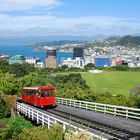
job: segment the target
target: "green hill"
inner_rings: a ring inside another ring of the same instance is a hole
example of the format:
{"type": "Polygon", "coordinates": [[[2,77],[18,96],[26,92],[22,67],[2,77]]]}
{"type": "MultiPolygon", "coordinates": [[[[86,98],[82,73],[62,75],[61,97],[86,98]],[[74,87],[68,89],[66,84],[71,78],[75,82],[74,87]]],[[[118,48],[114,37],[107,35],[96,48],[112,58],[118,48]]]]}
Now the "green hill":
{"type": "Polygon", "coordinates": [[[123,46],[131,46],[129,45],[134,46],[139,46],[140,44],[140,36],[125,36],[123,37],[116,43],[123,46]]]}

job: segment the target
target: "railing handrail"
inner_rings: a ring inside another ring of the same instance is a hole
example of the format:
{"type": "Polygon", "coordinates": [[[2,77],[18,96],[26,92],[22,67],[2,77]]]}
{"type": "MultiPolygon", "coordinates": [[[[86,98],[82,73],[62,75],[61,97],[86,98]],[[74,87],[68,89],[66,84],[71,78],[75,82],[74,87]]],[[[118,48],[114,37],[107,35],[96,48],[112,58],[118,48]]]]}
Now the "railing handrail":
{"type": "Polygon", "coordinates": [[[71,99],[64,98],[58,97],[56,97],[57,103],[60,104],[66,105],[69,106],[76,107],[88,110],[92,110],[98,112],[103,112],[105,114],[111,114],[115,116],[120,116],[128,118],[140,120],[140,109],[136,108],[127,107],[121,106],[112,105],[99,103],[90,102],[86,101],[71,99]]]}
{"type": "Polygon", "coordinates": [[[59,99],[68,100],[70,101],[81,102],[85,103],[98,105],[103,106],[113,107],[123,109],[131,110],[140,111],[140,109],[136,108],[129,107],[121,106],[114,105],[106,104],[99,103],[91,102],[80,100],[70,99],[58,97],[55,98],[59,99]]]}
{"type": "MultiPolygon", "coordinates": [[[[23,112],[27,115],[30,116],[34,117],[32,118],[39,117],[35,119],[40,120],[40,118],[42,123],[46,123],[48,125],[48,129],[49,127],[51,124],[51,123],[57,123],[55,122],[60,123],[63,125],[63,129],[65,129],[67,125],[68,126],[72,127],[80,131],[85,131],[85,130],[81,128],[78,126],[78,127],[67,122],[61,120],[57,118],[47,114],[43,112],[33,108],[27,105],[22,103],[17,102],[16,101],[17,111],[22,112],[23,112]],[[42,121],[42,117],[45,118],[45,119],[44,118],[42,121]],[[48,120],[46,121],[45,121],[46,118],[47,119],[48,120]],[[53,122],[52,122],[53,119],[55,121],[53,122]],[[52,121],[48,121],[49,120],[51,120],[52,121]],[[35,114],[36,112],[36,116],[35,114]]],[[[87,132],[92,136],[97,138],[101,137],[96,134],[94,134],[90,132],[87,132]]],[[[107,140],[106,138],[102,138],[102,140],[107,140]]]]}

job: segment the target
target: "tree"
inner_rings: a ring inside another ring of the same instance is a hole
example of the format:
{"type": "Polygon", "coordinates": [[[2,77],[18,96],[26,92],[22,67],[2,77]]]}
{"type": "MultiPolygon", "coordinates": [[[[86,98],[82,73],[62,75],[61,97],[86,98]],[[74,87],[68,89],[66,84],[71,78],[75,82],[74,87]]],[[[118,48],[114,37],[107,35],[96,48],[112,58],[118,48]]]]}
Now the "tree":
{"type": "Polygon", "coordinates": [[[10,109],[7,105],[3,98],[0,96],[0,119],[3,118],[9,117],[10,115],[10,109]]]}
{"type": "Polygon", "coordinates": [[[62,64],[61,69],[65,70],[69,68],[67,65],[63,65],[62,64]]]}
{"type": "Polygon", "coordinates": [[[63,130],[61,126],[57,124],[53,125],[50,129],[45,128],[47,127],[38,126],[40,127],[35,127],[27,129],[23,129],[22,132],[23,133],[21,133],[17,136],[14,137],[14,140],[20,140],[18,139],[23,140],[63,140],[63,130]]]}
{"type": "Polygon", "coordinates": [[[0,69],[3,73],[8,72],[9,68],[9,65],[7,61],[1,60],[0,61],[0,69]]]}
{"type": "Polygon", "coordinates": [[[47,77],[46,78],[47,75],[46,76],[42,75],[37,74],[39,73],[31,72],[30,74],[26,75],[25,76],[20,78],[18,82],[19,84],[18,85],[19,89],[18,87],[18,93],[21,94],[22,90],[23,87],[30,86],[44,86],[48,85],[47,80],[46,81],[47,77]]]}
{"type": "Polygon", "coordinates": [[[25,120],[24,118],[19,116],[19,117],[16,118],[11,120],[12,121],[9,125],[8,124],[6,128],[4,128],[0,134],[0,139],[2,140],[6,140],[15,139],[12,137],[15,137],[21,133],[23,129],[32,128],[33,126],[30,121],[25,120]]]}
{"type": "Polygon", "coordinates": [[[17,90],[17,87],[18,83],[14,75],[13,74],[5,73],[6,74],[0,73],[0,94],[12,94],[10,95],[16,94],[17,90]]]}
{"type": "Polygon", "coordinates": [[[88,64],[84,66],[84,69],[88,70],[94,68],[94,64],[92,63],[88,63],[88,64]]]}
{"type": "Polygon", "coordinates": [[[22,77],[29,74],[29,73],[34,71],[36,69],[34,67],[27,63],[19,64],[18,63],[10,65],[9,71],[11,74],[15,74],[17,78],[18,77],[22,77]]]}

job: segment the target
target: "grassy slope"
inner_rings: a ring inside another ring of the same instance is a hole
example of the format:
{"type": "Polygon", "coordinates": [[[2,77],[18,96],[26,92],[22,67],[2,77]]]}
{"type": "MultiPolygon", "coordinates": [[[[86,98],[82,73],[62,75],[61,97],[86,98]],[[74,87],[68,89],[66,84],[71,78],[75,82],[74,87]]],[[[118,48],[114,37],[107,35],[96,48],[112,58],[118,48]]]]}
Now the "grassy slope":
{"type": "Polygon", "coordinates": [[[112,94],[118,94],[129,95],[130,93],[130,89],[134,87],[135,86],[140,84],[140,72],[105,72],[103,73],[97,74],[87,73],[83,73],[82,76],[87,82],[87,83],[91,88],[94,91],[99,91],[104,89],[108,89],[112,94]]]}

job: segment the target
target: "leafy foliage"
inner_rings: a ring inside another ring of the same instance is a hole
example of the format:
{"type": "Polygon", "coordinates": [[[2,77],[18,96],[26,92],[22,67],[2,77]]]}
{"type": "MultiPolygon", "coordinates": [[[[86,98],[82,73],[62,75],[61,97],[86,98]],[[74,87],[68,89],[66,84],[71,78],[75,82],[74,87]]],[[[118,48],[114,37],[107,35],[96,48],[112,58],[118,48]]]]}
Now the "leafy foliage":
{"type": "Polygon", "coordinates": [[[71,131],[73,132],[69,131],[71,132],[65,134],[64,138],[66,139],[64,140],[93,140],[93,138],[90,134],[89,136],[89,133],[85,131],[81,132],[76,132],[78,131],[75,132],[71,131]]]}
{"type": "Polygon", "coordinates": [[[27,63],[19,64],[18,63],[10,65],[9,72],[9,73],[17,75],[15,76],[17,77],[22,77],[30,73],[31,72],[32,72],[36,69],[34,67],[27,63]]]}
{"type": "Polygon", "coordinates": [[[9,117],[10,115],[10,109],[7,105],[3,98],[1,96],[0,99],[0,119],[3,118],[9,117]]]}
{"type": "Polygon", "coordinates": [[[77,74],[72,73],[68,75],[59,75],[55,77],[54,78],[55,82],[53,83],[55,86],[56,81],[58,83],[65,83],[65,84],[69,82],[76,83],[81,85],[85,87],[87,87],[86,82],[84,79],[83,80],[81,76],[78,72],[77,74]]]}
{"type": "Polygon", "coordinates": [[[3,140],[9,140],[16,136],[20,133],[21,133],[23,129],[28,128],[30,128],[34,126],[31,124],[32,123],[26,120],[22,117],[20,117],[20,116],[16,118],[11,120],[11,123],[5,128],[4,128],[0,134],[0,139],[3,140]]]}
{"type": "Polygon", "coordinates": [[[136,101],[135,97],[131,96],[132,97],[128,97],[123,95],[119,95],[119,94],[115,96],[111,94],[108,92],[106,92],[102,93],[104,92],[96,94],[96,102],[107,104],[118,105],[123,106],[136,107],[136,102],[134,101],[136,101]]]}
{"type": "MultiPolygon", "coordinates": [[[[87,85],[85,80],[81,77],[81,74],[76,73],[64,74],[66,73],[59,74],[57,73],[55,74],[56,71],[60,72],[61,70],[62,72],[69,71],[79,71],[79,69],[75,68],[69,68],[66,66],[61,67],[54,70],[46,69],[32,69],[32,66],[27,64],[17,64],[19,65],[8,66],[8,70],[9,69],[13,68],[14,72],[18,78],[16,79],[15,75],[7,73],[1,72],[0,73],[0,94],[17,94],[21,95],[23,86],[27,86],[52,85],[56,87],[57,96],[61,97],[70,98],[95,102],[105,103],[118,105],[131,106],[133,107],[140,106],[138,98],[136,101],[135,97],[132,98],[128,96],[128,97],[121,95],[115,95],[117,96],[112,95],[109,91],[100,91],[100,92],[93,90],[92,92],[91,90],[87,85]],[[14,66],[16,67],[17,66],[19,70],[19,71],[14,68],[14,66]]],[[[101,68],[99,69],[118,71],[133,71],[134,69],[132,70],[126,66],[122,66],[124,67],[101,68]]],[[[90,64],[86,66],[89,68],[90,67],[91,69],[92,65],[90,64]]],[[[137,72],[140,69],[136,69],[137,72]]]]}
{"type": "Polygon", "coordinates": [[[85,68],[83,69],[89,70],[93,68],[94,68],[94,64],[93,63],[89,63],[83,67],[85,68]]]}
{"type": "Polygon", "coordinates": [[[45,128],[47,127],[38,126],[40,127],[35,127],[27,129],[23,129],[22,132],[23,133],[21,133],[17,136],[13,138],[16,140],[20,140],[18,139],[23,140],[63,140],[63,130],[61,126],[57,124],[56,124],[49,129],[45,128]]]}
{"type": "Polygon", "coordinates": [[[13,74],[5,73],[0,73],[0,94],[16,94],[17,88],[17,81],[14,75],[13,74]]]}
{"type": "Polygon", "coordinates": [[[5,60],[0,60],[0,71],[4,73],[8,72],[9,68],[9,66],[8,62],[4,61],[5,60]]]}

